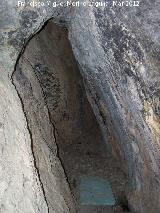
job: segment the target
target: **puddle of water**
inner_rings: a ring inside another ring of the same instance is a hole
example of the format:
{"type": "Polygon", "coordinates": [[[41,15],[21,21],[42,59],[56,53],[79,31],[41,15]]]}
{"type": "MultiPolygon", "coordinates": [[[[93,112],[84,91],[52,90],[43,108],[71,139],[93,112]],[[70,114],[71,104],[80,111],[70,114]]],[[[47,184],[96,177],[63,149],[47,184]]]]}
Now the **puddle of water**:
{"type": "Polygon", "coordinates": [[[115,200],[110,183],[105,179],[99,177],[91,176],[84,176],[80,177],[80,199],[81,205],[104,205],[102,206],[108,205],[112,206],[115,205],[115,200]]]}

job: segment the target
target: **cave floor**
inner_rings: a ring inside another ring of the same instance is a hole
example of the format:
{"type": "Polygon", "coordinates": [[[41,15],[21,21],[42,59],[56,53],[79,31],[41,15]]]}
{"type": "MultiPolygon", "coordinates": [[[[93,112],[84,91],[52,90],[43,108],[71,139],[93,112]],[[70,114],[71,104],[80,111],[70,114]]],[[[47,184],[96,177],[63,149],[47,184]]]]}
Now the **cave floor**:
{"type": "Polygon", "coordinates": [[[114,212],[126,212],[122,207],[123,203],[125,205],[124,193],[127,181],[127,179],[125,175],[120,168],[119,164],[107,150],[106,146],[103,141],[102,137],[98,130],[93,129],[88,131],[83,131],[83,134],[79,135],[71,144],[67,144],[63,145],[63,150],[59,148],[59,154],[69,182],[77,207],[77,213],[100,213],[109,212],[107,213],[114,212]],[[82,205],[80,197],[80,191],[81,177],[85,176],[90,176],[102,178],[106,180],[110,183],[116,201],[114,206],[92,205],[82,205]]]}

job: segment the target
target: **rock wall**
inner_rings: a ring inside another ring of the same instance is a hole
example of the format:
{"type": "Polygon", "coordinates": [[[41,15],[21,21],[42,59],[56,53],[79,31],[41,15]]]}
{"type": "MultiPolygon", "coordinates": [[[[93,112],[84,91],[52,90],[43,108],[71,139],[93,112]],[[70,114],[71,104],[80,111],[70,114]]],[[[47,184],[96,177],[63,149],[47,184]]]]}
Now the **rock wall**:
{"type": "MultiPolygon", "coordinates": [[[[31,202],[30,207],[36,212],[40,211],[39,205],[43,204],[44,212],[47,208],[38,177],[34,171],[33,158],[30,145],[30,138],[22,109],[21,103],[11,82],[10,78],[13,72],[15,63],[20,52],[29,38],[43,25],[46,20],[53,18],[54,22],[65,25],[68,29],[69,33],[69,37],[75,57],[79,63],[85,83],[87,94],[99,122],[106,138],[106,143],[110,144],[112,151],[121,161],[125,171],[129,174],[131,189],[128,195],[129,204],[133,211],[138,212],[160,212],[160,207],[159,150],[160,127],[159,116],[159,53],[160,49],[159,44],[160,38],[159,25],[159,1],[150,2],[141,0],[140,7],[123,8],[115,7],[100,8],[86,7],[60,7],[54,8],[50,7],[35,9],[28,7],[22,8],[17,8],[17,0],[8,1],[3,0],[0,14],[2,22],[0,26],[1,34],[0,46],[1,88],[4,104],[1,104],[2,111],[0,115],[3,126],[7,127],[6,130],[9,137],[2,135],[2,139],[6,140],[7,154],[2,159],[2,165],[10,165],[10,167],[4,166],[8,170],[1,174],[1,179],[8,177],[7,184],[11,183],[15,186],[19,184],[19,191],[23,192],[22,178],[17,171],[21,173],[27,168],[26,177],[32,176],[31,181],[31,185],[24,192],[30,191],[31,202]],[[25,152],[27,157],[26,162],[27,166],[22,165],[18,159],[17,151],[22,157],[25,152]],[[20,144],[18,142],[19,135],[22,135],[20,144]],[[18,151],[21,146],[24,151],[18,151]],[[38,188],[31,187],[32,184],[38,188]],[[10,127],[15,127],[16,131],[10,127]],[[37,203],[37,198],[41,201],[37,203]]],[[[20,209],[18,201],[22,196],[16,192],[16,202],[14,199],[16,189],[11,185],[7,188],[12,191],[12,198],[7,190],[2,190],[1,201],[2,208],[9,208],[11,213],[15,209],[20,209]],[[11,205],[5,204],[6,198],[11,205]]],[[[24,199],[23,205],[25,205],[26,199],[24,199]]],[[[2,184],[4,189],[6,184],[2,184]]]]}
{"type": "Polygon", "coordinates": [[[20,212],[48,212],[47,204],[46,203],[38,176],[37,172],[34,165],[34,159],[33,154],[31,148],[31,141],[27,126],[25,117],[22,110],[22,107],[16,92],[11,82],[7,81],[7,77],[5,75],[5,69],[1,64],[1,68],[0,89],[1,98],[0,111],[0,133],[1,137],[0,154],[1,161],[0,172],[0,212],[20,212]]]}
{"type": "Polygon", "coordinates": [[[89,99],[106,137],[106,142],[111,144],[112,150],[122,163],[125,169],[128,173],[131,181],[130,186],[130,191],[128,195],[129,203],[133,211],[138,212],[158,212],[160,196],[159,192],[159,141],[160,137],[159,124],[159,99],[156,94],[159,94],[159,73],[158,69],[159,35],[157,24],[159,19],[157,15],[158,9],[156,6],[157,2],[153,4],[141,2],[142,6],[140,8],[120,9],[103,8],[99,9],[87,8],[75,8],[72,15],[77,18],[71,19],[70,32],[70,39],[75,55],[81,66],[82,73],[86,82],[85,84],[89,99]],[[150,16],[147,20],[143,18],[145,10],[150,10],[154,17],[150,16]],[[150,196],[155,198],[150,200],[150,196]],[[78,23],[79,27],[74,23],[78,23]],[[110,134],[106,134],[109,130],[110,134]],[[80,19],[79,17],[86,17],[80,19]],[[142,23],[141,27],[139,23],[142,23]]]}
{"type": "Polygon", "coordinates": [[[17,1],[2,1],[1,14],[2,20],[0,28],[1,32],[1,55],[0,59],[1,73],[1,77],[0,81],[1,87],[1,113],[0,117],[1,121],[1,161],[1,171],[0,175],[1,183],[0,212],[55,212],[75,212],[72,199],[61,164],[57,156],[56,148],[52,125],[50,123],[48,115],[48,111],[43,101],[40,87],[33,73],[29,71],[33,68],[26,60],[24,72],[23,74],[17,66],[17,71],[13,82],[13,76],[12,76],[18,55],[24,46],[24,41],[27,41],[31,33],[36,32],[44,23],[48,19],[53,15],[54,11],[47,10],[44,18],[41,10],[37,11],[27,7],[25,10],[17,8],[17,1]],[[32,111],[28,110],[31,106],[32,111]]]}
{"type": "MultiPolygon", "coordinates": [[[[91,141],[92,146],[97,143],[97,147],[103,147],[99,150],[104,149],[103,142],[97,121],[96,120],[90,105],[87,99],[82,79],[68,39],[67,31],[51,22],[48,22],[42,30],[30,40],[26,47],[17,64],[13,77],[13,82],[20,97],[23,104],[23,108],[27,119],[30,132],[32,137],[33,149],[36,164],[43,187],[45,195],[50,211],[54,210],[57,212],[75,212],[72,199],[65,180],[64,182],[65,177],[57,158],[57,153],[61,160],[66,171],[67,165],[70,164],[68,158],[64,158],[67,149],[71,149],[68,154],[71,158],[71,160],[76,169],[81,159],[82,154],[75,152],[76,156],[80,156],[77,159],[73,156],[71,147],[75,146],[79,143],[83,143],[84,153],[90,152],[86,150],[87,141],[91,141]],[[92,137],[91,137],[94,133],[96,134],[92,137]],[[89,135],[91,135],[89,140],[89,135]]],[[[67,171],[67,178],[70,184],[74,176],[71,166],[70,171],[67,171]]],[[[80,177],[80,169],[77,169],[77,177],[80,177]]],[[[98,163],[101,165],[103,172],[103,164],[98,163]]],[[[87,168],[87,163],[83,166],[87,168]]],[[[100,176],[100,171],[96,173],[100,176]]],[[[85,154],[82,158],[85,159],[85,154]]],[[[77,189],[77,193],[79,193],[78,188],[77,189]]],[[[99,168],[97,165],[97,171],[99,168]]]]}
{"type": "Polygon", "coordinates": [[[24,112],[28,123],[28,128],[32,142],[33,153],[35,160],[35,166],[37,169],[46,202],[48,207],[48,211],[51,212],[61,213],[64,212],[75,212],[72,197],[70,193],[69,187],[66,181],[66,178],[60,162],[57,155],[57,149],[55,141],[54,130],[49,118],[48,110],[45,103],[42,89],[37,77],[34,72],[34,69],[28,58],[27,52],[22,57],[17,65],[16,70],[13,76],[13,81],[20,98],[22,102],[24,112]]]}
{"type": "MultiPolygon", "coordinates": [[[[84,128],[94,128],[94,122],[95,118],[93,115],[90,105],[87,100],[84,87],[82,78],[77,64],[75,59],[68,39],[68,35],[67,31],[51,22],[48,22],[41,32],[39,33],[28,43],[22,56],[24,58],[31,64],[32,68],[30,72],[34,72],[37,79],[43,92],[44,99],[49,111],[51,122],[53,123],[57,137],[57,143],[72,143],[73,138],[79,137],[84,128]]],[[[21,65],[26,63],[24,59],[20,66],[22,70],[25,68],[21,65]]]]}

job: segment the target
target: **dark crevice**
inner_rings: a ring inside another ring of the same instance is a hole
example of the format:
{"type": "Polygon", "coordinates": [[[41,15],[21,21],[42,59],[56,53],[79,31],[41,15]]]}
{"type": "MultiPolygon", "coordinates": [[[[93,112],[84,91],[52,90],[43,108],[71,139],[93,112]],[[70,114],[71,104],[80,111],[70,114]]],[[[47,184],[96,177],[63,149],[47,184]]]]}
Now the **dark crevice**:
{"type": "MultiPolygon", "coordinates": [[[[107,149],[101,129],[86,95],[86,90],[82,76],[68,39],[67,31],[48,21],[43,28],[29,41],[17,61],[15,71],[12,76],[12,83],[15,87],[22,104],[23,111],[27,121],[27,127],[30,134],[32,145],[32,151],[34,159],[34,164],[37,171],[43,192],[48,208],[53,205],[50,199],[51,195],[46,193],[44,182],[48,177],[44,180],[45,171],[39,171],[39,167],[37,166],[38,144],[34,147],[35,137],[42,137],[42,134],[38,135],[37,130],[33,125],[35,115],[35,120],[40,119],[36,124],[41,124],[44,126],[38,127],[43,129],[45,136],[45,141],[48,147],[52,152],[53,156],[59,158],[61,163],[58,169],[59,171],[63,166],[64,176],[60,171],[58,175],[56,174],[57,170],[53,167],[53,173],[58,180],[59,187],[61,196],[63,197],[67,206],[70,201],[67,197],[68,196],[66,186],[63,186],[65,178],[70,186],[70,197],[73,196],[78,213],[87,213],[91,211],[92,206],[87,207],[88,209],[83,209],[84,207],[81,202],[81,183],[84,177],[88,177],[99,178],[103,180],[109,181],[116,201],[114,205],[104,207],[100,206],[93,212],[105,212],[108,208],[112,212],[119,212],[113,209],[118,206],[122,211],[129,211],[126,195],[125,195],[127,179],[120,167],[119,163],[107,149]],[[48,129],[52,125],[54,140],[52,140],[51,133],[48,129]],[[34,104],[39,108],[36,112],[36,107],[31,109],[34,104]],[[41,172],[43,172],[43,179],[41,179],[41,172]],[[34,114],[29,112],[34,109],[34,114]],[[17,89],[15,85],[19,85],[17,89]],[[22,70],[19,73],[18,69],[22,70]],[[27,109],[27,115],[25,111],[27,109]],[[16,78],[14,83],[14,78],[16,78]]],[[[104,124],[108,122],[101,107],[97,99],[95,102],[99,108],[104,124]]]]}

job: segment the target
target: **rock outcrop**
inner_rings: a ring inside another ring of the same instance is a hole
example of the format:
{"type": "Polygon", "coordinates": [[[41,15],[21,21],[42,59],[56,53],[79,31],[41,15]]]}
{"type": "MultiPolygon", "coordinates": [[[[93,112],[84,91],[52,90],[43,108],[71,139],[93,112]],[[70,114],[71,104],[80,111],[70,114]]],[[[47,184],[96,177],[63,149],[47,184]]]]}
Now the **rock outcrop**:
{"type": "Polygon", "coordinates": [[[68,29],[69,38],[75,57],[78,62],[85,85],[86,92],[107,143],[111,151],[120,161],[124,170],[130,177],[128,196],[129,205],[133,212],[156,213],[160,212],[159,144],[160,140],[160,77],[159,70],[160,36],[159,21],[160,6],[158,0],[141,2],[139,7],[91,7],[87,6],[71,7],[55,7],[47,6],[36,8],[28,6],[18,8],[16,0],[1,0],[0,45],[0,93],[1,97],[0,110],[1,155],[0,179],[1,189],[0,198],[0,212],[47,212],[52,210],[56,212],[69,212],[74,208],[70,197],[65,203],[65,189],[69,195],[68,187],[64,180],[64,174],[56,155],[53,130],[50,123],[46,106],[44,102],[40,103],[34,100],[41,98],[41,87],[34,77],[34,72],[30,77],[26,71],[32,69],[28,63],[23,81],[27,83],[26,78],[31,79],[32,84],[27,84],[23,87],[16,88],[16,82],[13,78],[14,68],[25,46],[32,37],[44,24],[48,20],[52,18],[52,21],[68,29]],[[43,188],[49,189],[48,181],[57,186],[56,191],[47,191],[47,197],[43,188]],[[52,209],[49,200],[53,195],[56,200],[52,209]],[[54,176],[49,169],[53,163],[57,163],[54,168],[54,176]],[[61,179],[64,184],[62,188],[56,185],[61,179]],[[43,173],[44,169],[49,173],[48,179],[43,173]],[[33,105],[34,111],[29,111],[29,104],[33,105]],[[27,107],[26,109],[21,96],[26,100],[27,107]],[[45,143],[46,134],[51,138],[45,143]],[[43,164],[45,158],[49,164],[43,164]],[[71,207],[66,207],[66,203],[70,203],[71,207]],[[35,148],[39,140],[39,147],[35,148]],[[52,149],[52,158],[49,157],[52,149]],[[24,92],[25,88],[28,92],[24,92]],[[43,126],[43,130],[39,129],[43,126]]]}

